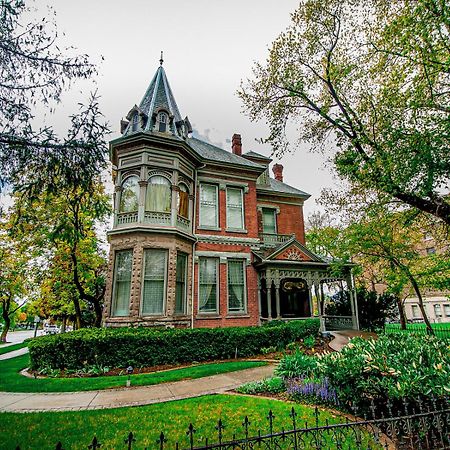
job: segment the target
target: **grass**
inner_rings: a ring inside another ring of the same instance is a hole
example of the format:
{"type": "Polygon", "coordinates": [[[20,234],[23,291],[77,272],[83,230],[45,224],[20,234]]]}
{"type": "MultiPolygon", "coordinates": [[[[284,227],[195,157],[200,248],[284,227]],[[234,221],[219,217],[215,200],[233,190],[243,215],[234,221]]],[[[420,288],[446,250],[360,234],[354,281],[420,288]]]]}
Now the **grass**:
{"type": "Polygon", "coordinates": [[[23,348],[27,346],[27,343],[23,343],[25,342],[21,343],[5,346],[7,347],[0,347],[0,355],[13,351],[23,348]]]}
{"type": "MultiPolygon", "coordinates": [[[[407,324],[407,330],[400,330],[400,324],[385,324],[385,333],[404,333],[408,332],[411,333],[426,334],[426,325],[423,323],[416,323],[412,324],[407,324]]],[[[442,338],[450,338],[450,323],[435,323],[431,324],[436,336],[442,338]]]]}
{"type": "MultiPolygon", "coordinates": [[[[194,446],[204,445],[206,436],[210,442],[217,440],[216,422],[220,417],[225,425],[224,440],[229,440],[235,432],[237,437],[243,437],[242,419],[247,415],[250,421],[249,436],[255,436],[260,428],[262,434],[268,433],[267,411],[272,410],[275,417],[273,424],[274,432],[292,428],[292,422],[289,416],[293,404],[264,398],[229,395],[215,395],[140,407],[70,412],[28,413],[0,413],[0,440],[3,450],[15,449],[18,444],[22,450],[53,448],[60,439],[65,449],[86,449],[95,434],[104,449],[125,449],[124,441],[129,432],[134,431],[136,440],[132,448],[160,448],[156,443],[162,430],[167,438],[164,448],[175,448],[175,443],[179,442],[181,448],[189,447],[189,439],[186,433],[191,422],[195,427],[194,446]]],[[[314,407],[295,404],[297,425],[307,423],[314,427],[314,407]]],[[[331,423],[344,423],[346,419],[324,410],[319,417],[320,424],[331,423]]],[[[336,448],[332,433],[325,437],[323,448],[336,448]]],[[[364,448],[380,448],[367,435],[363,435],[364,448]]],[[[347,437],[345,448],[355,448],[355,435],[347,437]]],[[[280,442],[280,449],[293,448],[290,444],[280,442]]],[[[316,448],[313,441],[310,446],[306,445],[301,448],[316,448]]]]}
{"type": "MultiPolygon", "coordinates": [[[[17,392],[64,392],[98,390],[125,386],[126,375],[118,376],[104,376],[84,378],[56,378],[34,379],[23,376],[19,372],[29,365],[29,354],[2,361],[0,365],[0,391],[17,392]]],[[[171,382],[189,378],[191,379],[251,368],[267,364],[264,362],[234,361],[230,362],[203,364],[160,372],[142,374],[131,375],[131,385],[136,386],[152,385],[166,382],[171,382]]]]}

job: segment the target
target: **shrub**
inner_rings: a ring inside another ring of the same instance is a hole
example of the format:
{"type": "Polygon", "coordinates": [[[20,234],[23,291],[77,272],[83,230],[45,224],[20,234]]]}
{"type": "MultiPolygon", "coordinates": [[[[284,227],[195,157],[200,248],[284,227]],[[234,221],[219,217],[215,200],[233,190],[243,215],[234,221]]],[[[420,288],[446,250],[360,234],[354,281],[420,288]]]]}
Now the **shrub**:
{"type": "Polygon", "coordinates": [[[288,379],[289,378],[295,378],[308,377],[313,375],[317,368],[318,363],[318,359],[314,357],[311,357],[300,352],[295,352],[297,353],[291,355],[287,355],[281,360],[276,369],[276,374],[281,377],[288,379]]]}
{"type": "Polygon", "coordinates": [[[303,343],[306,348],[308,349],[312,349],[315,345],[316,341],[316,337],[314,336],[307,336],[307,337],[303,339],[303,343]]]}
{"type": "Polygon", "coordinates": [[[151,328],[116,328],[84,329],[69,333],[41,337],[30,342],[29,346],[31,369],[38,370],[43,367],[58,369],[76,370],[91,366],[106,367],[143,367],[190,362],[234,358],[236,351],[239,357],[249,357],[260,353],[262,348],[272,347],[283,348],[290,342],[318,333],[319,323],[318,319],[309,319],[284,323],[268,327],[237,327],[233,328],[156,330],[151,328]]]}
{"type": "Polygon", "coordinates": [[[249,394],[253,394],[266,393],[275,394],[280,393],[285,391],[285,387],[284,380],[279,377],[272,377],[260,381],[250,382],[243,385],[236,389],[238,393],[249,394]]]}

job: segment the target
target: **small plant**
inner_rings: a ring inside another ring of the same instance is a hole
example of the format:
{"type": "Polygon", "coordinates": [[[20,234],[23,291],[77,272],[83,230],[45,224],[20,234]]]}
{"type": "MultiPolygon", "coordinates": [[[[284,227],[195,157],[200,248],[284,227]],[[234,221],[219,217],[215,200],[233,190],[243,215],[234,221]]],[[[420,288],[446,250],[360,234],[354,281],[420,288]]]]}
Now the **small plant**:
{"type": "Polygon", "coordinates": [[[298,352],[292,355],[286,355],[280,362],[276,369],[276,374],[281,377],[286,378],[310,377],[317,368],[318,362],[317,358],[310,356],[304,354],[300,352],[298,352]]]}
{"type": "Polygon", "coordinates": [[[277,394],[285,391],[285,387],[284,380],[279,377],[272,377],[259,381],[246,383],[235,390],[240,393],[247,394],[258,394],[262,393],[277,394]]]}
{"type": "Polygon", "coordinates": [[[265,355],[276,352],[277,350],[278,349],[274,346],[269,346],[271,347],[265,347],[261,348],[261,352],[264,356],[265,355]]]}
{"type": "Polygon", "coordinates": [[[308,349],[312,349],[315,346],[316,342],[316,338],[313,336],[308,336],[304,338],[303,341],[304,346],[308,349]]]}
{"type": "Polygon", "coordinates": [[[298,401],[311,401],[315,403],[338,405],[338,398],[336,390],[331,385],[327,377],[320,379],[297,378],[286,380],[286,391],[289,396],[298,401]]]}
{"type": "Polygon", "coordinates": [[[298,349],[298,343],[296,342],[292,342],[290,343],[286,346],[286,350],[289,351],[294,351],[298,349]]]}

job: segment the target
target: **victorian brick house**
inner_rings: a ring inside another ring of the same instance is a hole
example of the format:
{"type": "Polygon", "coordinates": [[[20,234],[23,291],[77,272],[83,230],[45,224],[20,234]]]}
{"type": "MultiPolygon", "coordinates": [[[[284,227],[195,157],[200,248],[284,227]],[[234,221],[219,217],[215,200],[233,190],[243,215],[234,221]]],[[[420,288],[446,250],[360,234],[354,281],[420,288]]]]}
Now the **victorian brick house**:
{"type": "MultiPolygon", "coordinates": [[[[283,183],[283,168],[279,163],[273,166],[274,179],[269,175],[271,159],[252,151],[243,153],[240,134],[233,135],[231,152],[194,138],[188,118],[182,118],[161,62],[139,106],[134,105],[121,125],[122,136],[110,143],[111,160],[114,168],[114,224],[108,235],[111,247],[104,322],[107,327],[134,324],[185,327],[214,327],[254,325],[273,318],[293,319],[321,315],[321,283],[334,279],[329,272],[328,264],[305,247],[303,205],[309,194],[283,183]]],[[[356,318],[350,318],[349,326],[357,326],[356,318]]],[[[352,286],[350,273],[344,278],[352,286]]]]}

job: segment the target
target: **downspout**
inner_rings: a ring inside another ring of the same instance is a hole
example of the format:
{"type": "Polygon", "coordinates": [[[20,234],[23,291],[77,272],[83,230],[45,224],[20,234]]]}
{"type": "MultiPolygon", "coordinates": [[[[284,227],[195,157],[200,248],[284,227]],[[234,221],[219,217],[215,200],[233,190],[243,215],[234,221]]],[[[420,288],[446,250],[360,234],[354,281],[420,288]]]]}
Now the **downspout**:
{"type": "MultiPolygon", "coordinates": [[[[195,255],[196,245],[198,241],[197,237],[193,244],[192,259],[191,282],[191,329],[195,328],[194,327],[194,291],[195,285],[194,281],[195,275],[195,255]]],[[[206,163],[201,166],[195,171],[194,184],[194,194],[193,211],[192,228],[193,234],[195,234],[197,213],[197,200],[198,170],[206,167],[206,163]]]]}

